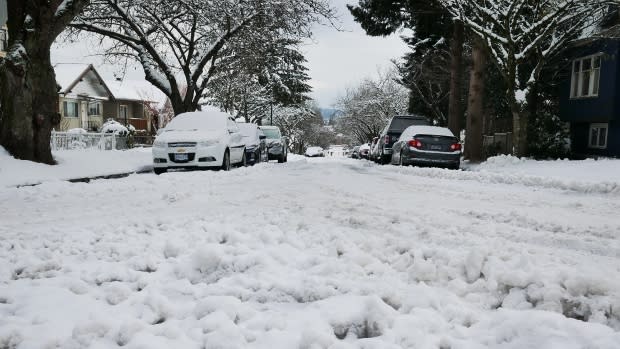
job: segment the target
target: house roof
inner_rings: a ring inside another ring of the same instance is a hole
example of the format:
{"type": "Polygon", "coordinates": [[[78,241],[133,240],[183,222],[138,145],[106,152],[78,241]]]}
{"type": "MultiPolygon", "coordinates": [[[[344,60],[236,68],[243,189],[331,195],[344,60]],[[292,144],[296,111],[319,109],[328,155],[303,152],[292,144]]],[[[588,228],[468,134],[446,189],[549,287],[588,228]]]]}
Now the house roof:
{"type": "Polygon", "coordinates": [[[594,37],[601,38],[611,38],[613,39],[620,38],[620,23],[609,28],[602,30],[598,33],[594,35],[594,37]]]}
{"type": "Polygon", "coordinates": [[[71,86],[76,84],[79,80],[80,77],[84,75],[89,68],[93,65],[85,64],[59,63],[54,65],[54,69],[56,77],[56,82],[61,88],[61,92],[67,92],[71,86]]]}
{"type": "Polygon", "coordinates": [[[136,85],[129,81],[113,81],[108,80],[104,82],[107,85],[115,99],[127,100],[136,101],[141,101],[149,99],[141,95],[136,88],[136,85]]]}
{"type": "Polygon", "coordinates": [[[57,84],[61,87],[60,92],[65,94],[70,92],[88,72],[92,71],[113,100],[142,101],[155,102],[159,106],[164,104],[166,100],[166,96],[161,91],[145,80],[124,80],[120,81],[112,80],[104,80],[92,64],[59,63],[54,66],[57,84]]]}
{"type": "Polygon", "coordinates": [[[106,81],[106,83],[113,95],[115,99],[135,101],[144,101],[154,103],[160,108],[165,104],[167,98],[163,92],[158,89],[149,82],[145,80],[126,80],[119,81],[106,81]]]}
{"type": "MultiPolygon", "coordinates": [[[[67,63],[69,64],[59,63],[54,66],[54,72],[55,70],[57,84],[61,86],[60,92],[67,94],[77,85],[88,72],[92,72],[96,77],[109,95],[114,96],[100,75],[92,64],[77,64],[67,63]]],[[[106,98],[108,97],[95,96],[91,96],[97,98],[106,98]]]]}
{"type": "Polygon", "coordinates": [[[606,28],[590,28],[588,33],[585,33],[582,37],[578,39],[573,41],[574,45],[578,46],[586,44],[602,39],[620,39],[620,24],[619,24],[606,28]]]}

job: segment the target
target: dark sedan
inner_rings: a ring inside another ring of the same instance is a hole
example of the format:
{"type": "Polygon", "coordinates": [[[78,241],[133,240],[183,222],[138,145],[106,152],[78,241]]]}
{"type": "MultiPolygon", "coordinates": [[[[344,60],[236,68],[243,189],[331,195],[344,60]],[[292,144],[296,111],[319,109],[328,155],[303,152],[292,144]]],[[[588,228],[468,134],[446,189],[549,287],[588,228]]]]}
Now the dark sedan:
{"type": "Polygon", "coordinates": [[[410,126],[403,132],[398,141],[394,143],[391,163],[401,165],[428,165],[445,167],[459,170],[462,145],[449,129],[441,127],[429,126],[410,126]]]}
{"type": "Polygon", "coordinates": [[[256,124],[246,123],[237,123],[243,138],[245,145],[246,159],[246,163],[253,165],[260,162],[264,162],[268,161],[267,147],[265,142],[266,137],[261,129],[256,124]]]}

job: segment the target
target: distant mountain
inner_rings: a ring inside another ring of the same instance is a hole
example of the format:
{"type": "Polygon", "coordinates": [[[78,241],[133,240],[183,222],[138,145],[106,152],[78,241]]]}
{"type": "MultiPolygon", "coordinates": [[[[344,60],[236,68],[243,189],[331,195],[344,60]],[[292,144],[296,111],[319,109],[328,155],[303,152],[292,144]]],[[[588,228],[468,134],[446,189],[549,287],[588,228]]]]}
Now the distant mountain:
{"type": "Polygon", "coordinates": [[[322,117],[325,122],[329,121],[332,117],[334,118],[338,118],[342,113],[341,111],[336,109],[330,108],[320,108],[320,110],[322,117]]]}

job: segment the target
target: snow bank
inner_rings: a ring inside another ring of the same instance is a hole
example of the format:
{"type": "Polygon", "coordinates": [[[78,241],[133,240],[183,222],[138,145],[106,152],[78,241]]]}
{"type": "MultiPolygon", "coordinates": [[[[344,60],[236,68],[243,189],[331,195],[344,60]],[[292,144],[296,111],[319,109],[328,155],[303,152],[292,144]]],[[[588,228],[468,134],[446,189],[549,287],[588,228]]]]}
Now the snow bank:
{"type": "Polygon", "coordinates": [[[0,187],[36,184],[46,181],[54,181],[96,176],[101,176],[146,170],[152,167],[152,157],[150,148],[137,148],[129,150],[121,151],[79,150],[58,151],[53,153],[54,157],[58,164],[51,166],[28,161],[18,160],[9,155],[6,150],[0,147],[0,187]]]}
{"type": "Polygon", "coordinates": [[[598,159],[600,160],[588,159],[579,161],[566,159],[562,160],[539,161],[530,159],[520,158],[508,155],[501,155],[489,159],[479,165],[474,165],[469,168],[474,171],[496,173],[504,173],[512,175],[524,175],[590,182],[590,183],[603,182],[620,183],[620,159],[598,159]]]}

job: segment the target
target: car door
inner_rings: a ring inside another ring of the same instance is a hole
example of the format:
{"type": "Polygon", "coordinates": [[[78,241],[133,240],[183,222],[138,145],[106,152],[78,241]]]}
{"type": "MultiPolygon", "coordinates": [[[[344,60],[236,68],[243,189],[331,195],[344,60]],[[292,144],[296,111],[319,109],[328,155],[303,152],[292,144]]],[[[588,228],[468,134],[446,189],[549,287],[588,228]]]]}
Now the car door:
{"type": "Polygon", "coordinates": [[[245,146],[242,135],[236,123],[232,120],[228,118],[227,124],[229,136],[229,146],[230,150],[231,162],[236,163],[241,162],[243,155],[245,146]]]}

